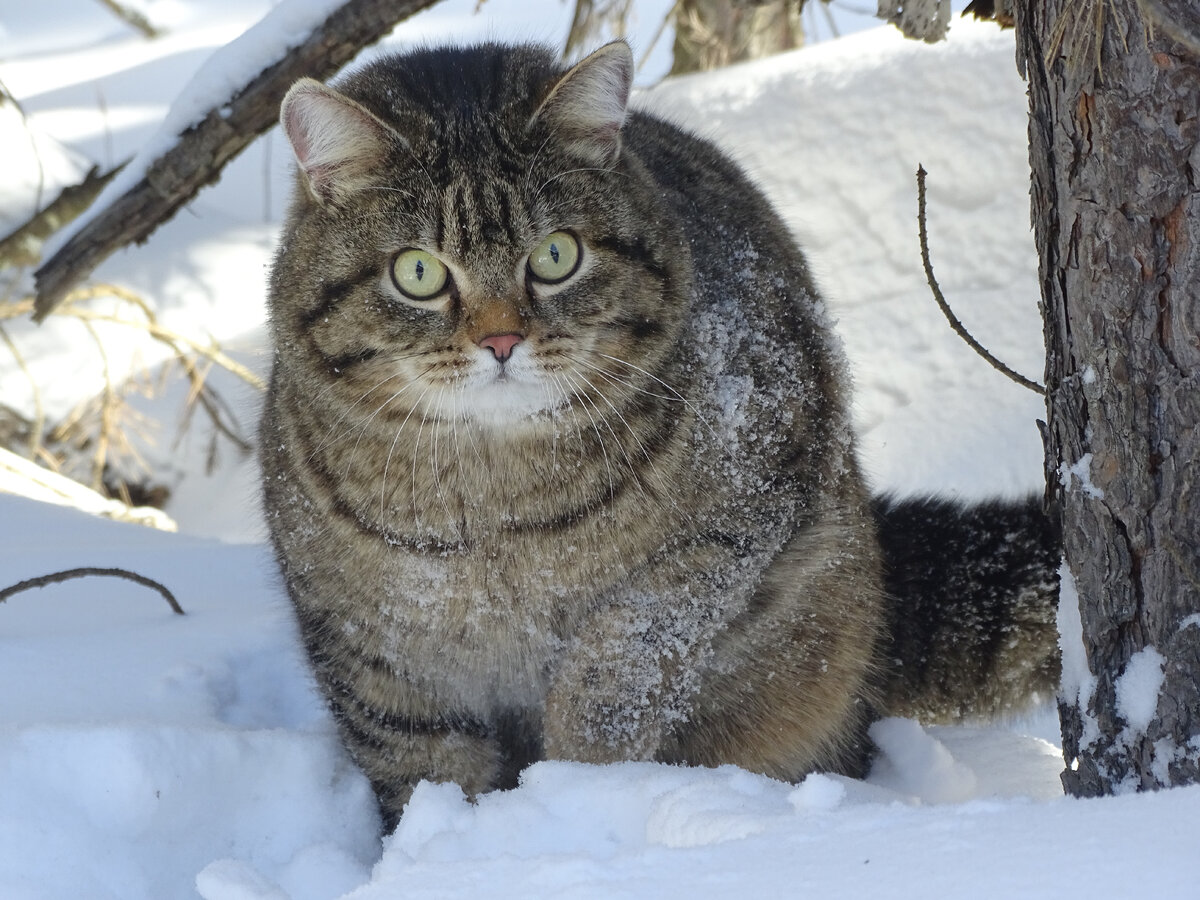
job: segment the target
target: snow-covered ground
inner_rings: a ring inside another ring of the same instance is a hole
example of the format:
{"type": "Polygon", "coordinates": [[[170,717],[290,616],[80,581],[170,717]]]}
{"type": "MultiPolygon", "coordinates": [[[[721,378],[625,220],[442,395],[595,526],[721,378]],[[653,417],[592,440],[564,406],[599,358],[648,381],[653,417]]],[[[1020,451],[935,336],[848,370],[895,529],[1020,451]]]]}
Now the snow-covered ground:
{"type": "MultiPolygon", "coordinates": [[[[18,594],[0,611],[0,897],[247,900],[413,897],[1183,897],[1196,895],[1200,869],[1194,834],[1200,788],[1082,802],[1060,797],[1054,716],[1045,710],[1017,723],[931,728],[896,719],[875,726],[883,754],[866,782],[816,775],[795,787],[739,771],[538,763],[518,789],[468,804],[454,785],[420,787],[396,834],[380,839],[369,787],[345,757],[310,681],[255,510],[254,465],[224,446],[215,475],[202,472],[208,437],[201,426],[174,444],[180,384],[146,408],[162,418],[160,446],[146,449],[171,483],[181,534],[158,533],[0,494],[0,586],[73,566],[125,567],[168,584],[188,614],[177,617],[154,592],[122,580],[95,578],[18,594]]],[[[1015,73],[1011,34],[959,23],[947,45],[926,48],[881,28],[784,57],[653,87],[637,100],[728,146],[764,184],[807,248],[854,365],[864,458],[879,488],[976,496],[1037,490],[1041,476],[1038,399],[986,367],[949,331],[927,292],[916,246],[914,170],[928,168],[931,244],[942,287],[969,328],[1000,357],[1034,378],[1042,373],[1035,262],[1028,228],[1024,90],[1015,73]]],[[[92,0],[49,0],[5,10],[0,20],[0,81],[21,103],[27,119],[0,105],[0,231],[94,162],[111,165],[144,145],[197,67],[271,8],[266,0],[145,0],[141,5],[168,34],[152,43],[133,36],[92,0]]],[[[268,136],[145,246],[117,254],[96,275],[149,297],[166,323],[199,336],[211,334],[261,372],[268,357],[262,335],[264,279],[288,178],[284,142],[268,136]]],[[[475,0],[451,0],[401,28],[391,41],[562,36],[569,11],[560,3],[489,0],[474,18],[475,0]]],[[[56,412],[97,390],[101,371],[76,322],[4,323],[56,412]]],[[[0,402],[27,410],[33,404],[25,375],[0,345],[0,402]]],[[[113,366],[153,363],[158,350],[123,329],[108,329],[113,366]]],[[[228,378],[219,383],[252,433],[257,396],[228,378]]],[[[656,23],[647,3],[638,34],[649,35],[656,23]]]]}

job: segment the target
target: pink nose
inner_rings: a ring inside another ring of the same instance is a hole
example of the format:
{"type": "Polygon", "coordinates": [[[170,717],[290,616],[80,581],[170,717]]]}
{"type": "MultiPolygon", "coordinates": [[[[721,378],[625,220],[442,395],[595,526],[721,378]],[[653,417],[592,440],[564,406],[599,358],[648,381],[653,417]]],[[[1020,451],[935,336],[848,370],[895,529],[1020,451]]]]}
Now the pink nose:
{"type": "Polygon", "coordinates": [[[511,357],[513,348],[523,340],[523,335],[516,333],[507,333],[488,336],[478,341],[478,346],[491,350],[497,361],[504,362],[511,357]]]}

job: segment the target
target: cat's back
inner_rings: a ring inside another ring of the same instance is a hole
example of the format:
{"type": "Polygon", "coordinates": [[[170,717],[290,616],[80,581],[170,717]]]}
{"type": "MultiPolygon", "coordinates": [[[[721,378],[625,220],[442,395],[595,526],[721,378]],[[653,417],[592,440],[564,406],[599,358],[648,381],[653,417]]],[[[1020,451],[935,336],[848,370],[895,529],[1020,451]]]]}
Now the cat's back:
{"type": "Polygon", "coordinates": [[[679,223],[687,244],[693,280],[686,343],[701,348],[696,390],[713,404],[715,421],[727,421],[732,402],[738,406],[734,417],[748,427],[732,445],[700,436],[696,442],[710,451],[735,458],[740,472],[760,465],[762,473],[800,473],[802,494],[818,481],[829,485],[858,483],[848,411],[850,370],[804,256],[783,219],[750,175],[719,146],[685,126],[648,110],[633,111],[622,132],[625,147],[644,167],[659,193],[659,201],[679,223]]]}

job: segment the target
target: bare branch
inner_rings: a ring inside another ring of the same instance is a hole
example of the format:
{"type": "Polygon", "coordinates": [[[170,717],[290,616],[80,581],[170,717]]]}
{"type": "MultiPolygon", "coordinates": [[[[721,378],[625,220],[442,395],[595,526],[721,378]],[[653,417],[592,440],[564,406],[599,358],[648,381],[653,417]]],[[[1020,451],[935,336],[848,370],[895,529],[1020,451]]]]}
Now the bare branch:
{"type": "Polygon", "coordinates": [[[610,28],[615,35],[622,36],[626,33],[628,17],[633,0],[575,0],[574,11],[562,55],[564,59],[571,59],[598,39],[606,28],[610,28]]]}
{"type": "Polygon", "coordinates": [[[55,200],[36,213],[26,222],[0,241],[0,267],[32,266],[40,261],[42,244],[50,235],[73,221],[87,209],[105,187],[124,167],[127,163],[122,164],[101,175],[98,167],[93,167],[85,176],[82,182],[64,188],[55,200]]]}
{"type": "Polygon", "coordinates": [[[926,171],[920,164],[917,172],[918,194],[918,220],[921,255],[925,273],[935,300],[954,331],[978,354],[998,371],[1015,382],[1041,395],[1045,395],[1045,387],[1014,371],[994,356],[969,333],[953,312],[944,297],[933,273],[928,246],[926,223],[926,196],[925,183],[926,171]]]}
{"type": "Polygon", "coordinates": [[[170,590],[159,582],[128,570],[116,568],[79,567],[25,580],[0,591],[0,602],[6,601],[9,597],[26,590],[39,588],[77,578],[98,576],[123,578],[157,591],[163,597],[174,612],[179,615],[185,615],[184,611],[170,590]]]}
{"type": "Polygon", "coordinates": [[[34,319],[39,322],[108,256],[128,244],[141,242],[196,195],[202,187],[217,180],[224,166],[277,121],[279,105],[288,87],[301,76],[328,78],[365,46],[382,38],[398,23],[438,0],[348,0],[297,46],[252,79],[227,102],[210,110],[199,122],[185,131],[171,148],[149,165],[143,178],[74,234],[35,274],[37,290],[34,319]]]}

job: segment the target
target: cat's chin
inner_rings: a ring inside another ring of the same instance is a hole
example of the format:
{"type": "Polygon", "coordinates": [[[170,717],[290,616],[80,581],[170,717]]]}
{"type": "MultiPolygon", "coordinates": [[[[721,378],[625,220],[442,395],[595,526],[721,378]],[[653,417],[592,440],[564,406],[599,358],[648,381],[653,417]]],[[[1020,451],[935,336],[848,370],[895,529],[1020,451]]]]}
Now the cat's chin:
{"type": "Polygon", "coordinates": [[[509,429],[531,424],[546,417],[564,404],[564,398],[551,392],[544,384],[510,378],[467,387],[460,396],[448,402],[445,412],[484,425],[500,429],[509,429]]]}

